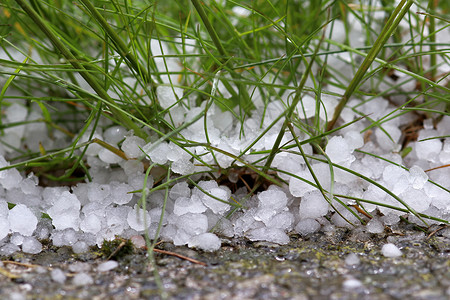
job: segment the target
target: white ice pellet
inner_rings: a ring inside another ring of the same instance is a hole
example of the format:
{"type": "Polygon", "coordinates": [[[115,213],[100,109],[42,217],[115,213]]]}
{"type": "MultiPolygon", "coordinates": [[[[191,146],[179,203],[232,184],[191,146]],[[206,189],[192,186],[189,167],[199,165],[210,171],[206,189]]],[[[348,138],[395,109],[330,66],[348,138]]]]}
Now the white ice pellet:
{"type": "Polygon", "coordinates": [[[428,209],[430,207],[431,201],[430,197],[422,190],[412,189],[408,189],[399,195],[399,196],[402,200],[406,202],[410,207],[416,211],[416,212],[421,213],[428,209]]]}
{"type": "Polygon", "coordinates": [[[72,228],[68,228],[62,231],[61,232],[63,237],[64,245],[72,246],[74,244],[78,241],[78,236],[77,232],[73,229],[72,228]]]}
{"type": "Polygon", "coordinates": [[[1,171],[0,172],[0,184],[7,190],[11,190],[20,186],[20,184],[23,178],[22,176],[17,169],[9,169],[1,171]]]}
{"type": "Polygon", "coordinates": [[[321,217],[327,214],[329,210],[329,204],[324,198],[320,191],[316,190],[306,194],[302,198],[300,204],[299,211],[299,215],[301,219],[308,219],[306,218],[315,219],[321,217]]]}
{"type": "Polygon", "coordinates": [[[219,234],[221,236],[230,237],[230,238],[234,236],[234,232],[233,225],[231,221],[225,218],[221,218],[216,225],[216,228],[215,233],[219,234]]]}
{"type": "Polygon", "coordinates": [[[245,232],[249,231],[249,230],[258,228],[263,227],[265,226],[263,222],[255,220],[254,215],[256,211],[256,208],[252,207],[243,213],[239,215],[235,215],[235,218],[233,222],[234,224],[234,234],[237,236],[243,236],[245,232]]]}
{"type": "Polygon", "coordinates": [[[51,221],[48,219],[41,219],[38,224],[34,234],[38,239],[46,239],[50,236],[50,232],[53,230],[53,226],[51,225],[51,221]]]}
{"type": "Polygon", "coordinates": [[[287,209],[287,199],[286,195],[283,191],[275,189],[269,189],[258,194],[259,204],[258,202],[258,207],[254,215],[255,220],[263,222],[267,224],[276,214],[286,209],[287,209]]]}
{"type": "Polygon", "coordinates": [[[53,224],[57,230],[63,230],[69,228],[78,229],[80,220],[80,210],[81,206],[80,202],[75,195],[65,190],[55,202],[54,204],[47,212],[52,219],[53,224]]]}
{"type": "MultiPolygon", "coordinates": [[[[218,147],[227,153],[230,153],[231,155],[226,154],[222,153],[218,153],[216,152],[215,156],[218,166],[224,169],[225,169],[231,166],[231,164],[234,160],[233,155],[238,155],[239,153],[236,149],[232,148],[229,141],[224,138],[222,138],[219,143],[217,147],[218,147]]],[[[211,157],[208,154],[207,158],[211,157]]]]}
{"type": "Polygon", "coordinates": [[[383,216],[379,219],[383,222],[384,225],[391,226],[396,224],[400,221],[400,217],[396,214],[388,214],[383,216]]]}
{"type": "Polygon", "coordinates": [[[398,147],[398,142],[402,134],[401,130],[396,126],[388,125],[383,125],[382,129],[380,128],[376,128],[375,131],[375,136],[377,140],[378,146],[383,149],[388,151],[399,148],[398,147]]]}
{"type": "Polygon", "coordinates": [[[75,244],[78,240],[78,236],[74,229],[70,228],[63,230],[54,230],[51,235],[51,239],[54,246],[71,246],[75,244]]]}
{"type": "Polygon", "coordinates": [[[97,266],[97,271],[102,272],[106,272],[114,269],[118,267],[118,262],[116,261],[110,260],[102,263],[97,266]]]}
{"type": "Polygon", "coordinates": [[[201,198],[203,204],[217,214],[220,215],[224,214],[230,207],[230,205],[226,203],[229,199],[231,195],[231,192],[229,188],[224,186],[219,186],[221,187],[213,188],[206,190],[209,194],[203,194],[201,198]]]}
{"type": "Polygon", "coordinates": [[[29,174],[32,176],[29,176],[21,181],[20,186],[21,191],[25,194],[30,195],[40,196],[41,191],[42,187],[39,187],[37,178],[33,175],[29,174]]]}
{"type": "Polygon", "coordinates": [[[223,111],[222,113],[221,109],[217,108],[215,111],[214,116],[212,120],[216,128],[220,130],[225,134],[227,134],[230,130],[233,124],[233,116],[231,112],[229,111],[223,111]]]}
{"type": "Polygon", "coordinates": [[[175,162],[180,160],[182,161],[186,161],[191,159],[191,156],[187,151],[176,144],[172,142],[171,141],[168,145],[169,149],[167,156],[168,160],[175,162]]]}
{"type": "Polygon", "coordinates": [[[389,102],[384,99],[380,97],[376,97],[378,98],[374,98],[369,101],[367,101],[362,105],[359,108],[362,112],[369,115],[372,119],[377,120],[382,117],[383,117],[387,108],[389,104],[389,102]]]}
{"type": "Polygon", "coordinates": [[[125,221],[128,217],[129,212],[133,209],[132,208],[128,206],[121,206],[113,207],[115,206],[110,206],[106,208],[106,220],[107,228],[110,230],[114,230],[117,234],[121,234],[123,230],[127,229],[129,227],[128,222],[125,221]]]}
{"type": "MultiPolygon", "coordinates": [[[[96,143],[90,143],[86,151],[86,155],[90,156],[94,156],[98,155],[98,154],[101,149],[106,149],[96,143]]],[[[82,143],[84,143],[90,140],[91,131],[86,131],[83,135],[79,141],[78,142],[78,146],[82,143]]],[[[98,138],[96,139],[102,140],[102,133],[97,130],[93,133],[92,139],[98,138]]]]}
{"type": "Polygon", "coordinates": [[[338,19],[334,19],[325,29],[325,36],[331,40],[341,43],[345,41],[346,37],[345,31],[346,33],[344,22],[338,19]]]}
{"type": "Polygon", "coordinates": [[[140,249],[144,248],[146,246],[146,242],[143,236],[139,235],[135,235],[131,236],[130,240],[135,248],[140,249]]]}
{"type": "Polygon", "coordinates": [[[413,148],[418,158],[429,161],[430,162],[434,162],[438,161],[439,157],[442,147],[442,142],[438,139],[426,139],[431,137],[436,136],[437,133],[433,130],[422,130],[419,134],[418,141],[414,143],[414,147],[413,148]]]}
{"type": "Polygon", "coordinates": [[[124,183],[112,182],[110,185],[112,186],[111,191],[110,198],[111,196],[111,201],[116,204],[122,205],[126,204],[131,201],[132,197],[133,197],[133,193],[129,193],[133,191],[133,188],[129,185],[124,183]]]}
{"type": "Polygon", "coordinates": [[[402,255],[402,253],[400,249],[395,245],[391,243],[386,243],[388,244],[384,244],[381,250],[383,255],[386,257],[398,257],[402,255]]]}
{"type": "Polygon", "coordinates": [[[61,284],[65,282],[67,277],[66,276],[64,272],[60,269],[58,268],[54,268],[56,269],[51,270],[50,275],[52,280],[56,282],[61,283],[61,284]]]}
{"type": "Polygon", "coordinates": [[[72,245],[72,249],[74,253],[79,254],[87,252],[89,250],[89,246],[86,242],[82,241],[77,241],[72,245]]]}
{"type": "Polygon", "coordinates": [[[87,194],[88,192],[88,186],[90,186],[86,183],[80,183],[73,187],[72,188],[73,194],[77,196],[77,198],[80,202],[81,206],[82,206],[86,205],[89,201],[87,194]]]}
{"type": "Polygon", "coordinates": [[[11,243],[19,246],[22,245],[22,244],[24,240],[24,236],[16,232],[11,235],[10,240],[11,243]]]}
{"type": "MultiPolygon", "coordinates": [[[[134,190],[141,190],[146,187],[144,187],[145,175],[143,174],[135,174],[128,176],[128,183],[133,189],[134,190]]],[[[154,181],[152,176],[148,176],[146,183],[147,185],[145,186],[149,189],[151,189],[153,185],[154,181]]]]}
{"type": "Polygon", "coordinates": [[[104,131],[103,135],[105,142],[106,142],[112,145],[115,145],[125,138],[126,133],[126,129],[120,126],[112,126],[104,131]]]}
{"type": "Polygon", "coordinates": [[[100,184],[93,182],[88,184],[88,190],[87,194],[89,201],[94,202],[112,202],[108,200],[106,200],[110,194],[111,192],[111,186],[108,184],[100,184]]]}
{"type": "MultiPolygon", "coordinates": [[[[150,210],[149,211],[150,217],[153,223],[159,223],[161,220],[162,208],[157,207],[150,210]]],[[[164,211],[162,222],[162,225],[164,225],[168,223],[167,219],[168,213],[167,215],[167,211],[164,211]]]]}
{"type": "MultiPolygon", "coordinates": [[[[318,163],[314,164],[311,164],[311,166],[315,175],[317,179],[320,183],[323,189],[328,190],[332,189],[331,188],[331,179],[330,166],[326,163],[318,163]]],[[[343,162],[339,163],[342,164],[346,164],[343,162]]],[[[312,183],[315,183],[314,179],[312,183]]]]}
{"type": "Polygon", "coordinates": [[[356,149],[361,147],[364,145],[364,141],[363,137],[361,133],[356,131],[349,131],[344,134],[344,139],[347,143],[349,148],[352,149],[356,149]]]}
{"type": "Polygon", "coordinates": [[[349,164],[355,160],[355,157],[352,155],[353,149],[350,148],[347,142],[343,137],[339,136],[333,136],[328,142],[325,152],[330,159],[334,163],[338,163],[349,164]]]}
{"type": "Polygon", "coordinates": [[[64,186],[60,186],[62,187],[46,187],[42,192],[42,198],[43,198],[49,203],[53,205],[54,204],[56,200],[58,200],[62,193],[70,191],[69,190],[69,188],[64,186]]]}
{"type": "Polygon", "coordinates": [[[0,200],[0,240],[1,240],[6,237],[9,233],[10,229],[10,226],[8,218],[9,213],[8,206],[7,202],[5,200],[1,199],[0,200]]]}
{"type": "MultiPolygon", "coordinates": [[[[263,138],[264,142],[264,149],[268,150],[272,149],[277,139],[278,135],[278,133],[274,133],[272,134],[265,134],[267,135],[263,138]]],[[[286,135],[284,135],[281,141],[281,144],[284,144],[289,141],[286,135]]]]}
{"type": "Polygon", "coordinates": [[[285,209],[287,204],[287,199],[286,195],[282,190],[274,189],[269,189],[269,190],[262,192],[258,194],[258,198],[259,202],[258,207],[262,208],[261,207],[269,209],[269,208],[277,212],[279,212],[285,209]]]}
{"type": "Polygon", "coordinates": [[[141,148],[145,145],[145,141],[141,138],[136,136],[127,136],[121,147],[122,150],[128,158],[137,158],[145,154],[141,148]]]}
{"type": "Polygon", "coordinates": [[[203,203],[201,199],[196,195],[192,195],[191,197],[180,197],[175,201],[174,206],[174,214],[179,215],[179,216],[188,213],[201,213],[206,212],[207,208],[203,203]]]}
{"type": "Polygon", "coordinates": [[[428,180],[428,176],[424,171],[423,169],[418,166],[415,165],[409,169],[409,173],[410,175],[409,180],[412,185],[413,189],[421,189],[428,180]]]}
{"type": "Polygon", "coordinates": [[[174,161],[171,166],[171,168],[172,172],[178,174],[182,175],[186,175],[190,174],[194,171],[195,167],[193,163],[190,161],[186,159],[181,159],[174,161]]]}
{"type": "Polygon", "coordinates": [[[138,160],[129,160],[125,161],[120,164],[124,171],[127,176],[129,176],[135,174],[142,174],[144,171],[144,166],[142,162],[138,160]]]}
{"type": "Polygon", "coordinates": [[[187,182],[179,182],[172,187],[169,192],[169,197],[174,200],[178,199],[180,197],[190,197],[191,191],[189,187],[187,182]]]}
{"type": "Polygon", "coordinates": [[[8,218],[11,231],[19,233],[25,236],[31,236],[36,228],[38,222],[37,218],[31,210],[26,206],[22,204],[18,204],[10,210],[8,218]]]}
{"type": "Polygon", "coordinates": [[[302,119],[306,119],[310,118],[315,115],[316,109],[316,101],[313,97],[308,94],[304,94],[303,96],[302,94],[301,101],[297,104],[296,111],[297,115],[302,119]]]}
{"type": "MultiPolygon", "coordinates": [[[[355,215],[346,208],[342,207],[343,208],[339,209],[340,215],[336,212],[331,218],[332,223],[338,227],[339,227],[354,228],[352,227],[354,226],[349,223],[350,222],[353,224],[359,224],[359,220],[357,219],[355,215]]],[[[350,208],[353,212],[354,210],[350,208]]]]}
{"type": "Polygon", "coordinates": [[[389,165],[384,168],[383,174],[383,180],[386,185],[393,193],[397,195],[401,193],[406,190],[410,184],[409,178],[410,176],[408,172],[399,166],[393,165],[389,165]]]}
{"type": "Polygon", "coordinates": [[[351,253],[347,255],[345,259],[345,264],[348,266],[353,266],[358,265],[360,264],[360,260],[357,254],[353,253],[351,253]]]}
{"type": "Polygon", "coordinates": [[[186,245],[189,241],[193,235],[188,233],[183,229],[182,228],[178,228],[174,233],[169,236],[168,236],[173,242],[175,246],[186,245]]]}
{"type": "Polygon", "coordinates": [[[270,219],[268,221],[264,222],[267,227],[279,228],[283,230],[288,231],[292,229],[294,221],[294,216],[291,212],[285,211],[282,212],[277,214],[270,219]]]}
{"type": "Polygon", "coordinates": [[[42,250],[42,244],[34,237],[25,237],[23,242],[22,245],[22,251],[25,253],[36,254],[41,252],[42,250]]]}
{"type": "Polygon", "coordinates": [[[450,198],[447,192],[441,188],[437,186],[430,183],[425,185],[424,188],[425,193],[432,199],[432,202],[433,206],[439,209],[444,213],[450,213],[450,198]]]}
{"type": "Polygon", "coordinates": [[[82,220],[80,224],[80,229],[84,232],[96,234],[97,233],[102,229],[102,222],[100,218],[95,214],[89,214],[83,219],[82,220]]]}
{"type": "Polygon", "coordinates": [[[136,204],[133,209],[128,212],[127,219],[128,225],[133,229],[137,231],[142,231],[146,229],[146,225],[148,229],[149,224],[150,225],[151,221],[149,213],[141,208],[136,204]]]}
{"type": "Polygon", "coordinates": [[[123,158],[122,158],[113,152],[107,149],[103,148],[98,151],[98,155],[99,159],[105,163],[110,164],[116,164],[121,162],[122,160],[123,162],[123,158]]]}
{"type": "Polygon", "coordinates": [[[0,255],[3,256],[8,256],[16,252],[20,251],[20,250],[19,246],[15,245],[11,243],[8,243],[1,246],[0,251],[0,255]]]}
{"type": "Polygon", "coordinates": [[[74,261],[76,262],[71,263],[68,268],[69,268],[69,271],[75,273],[89,272],[91,270],[91,266],[89,263],[78,261],[74,261]]]}
{"type": "Polygon", "coordinates": [[[361,281],[353,278],[352,278],[345,280],[343,283],[343,289],[351,291],[354,291],[363,287],[363,285],[361,281]]]}
{"type": "Polygon", "coordinates": [[[89,274],[85,273],[79,273],[75,275],[72,280],[73,284],[77,286],[84,286],[89,285],[94,283],[94,281],[92,277],[89,274]]]}
{"type": "Polygon", "coordinates": [[[384,230],[384,226],[382,222],[378,219],[376,218],[372,218],[366,225],[366,230],[371,233],[382,233],[384,230]]]}
{"type": "Polygon", "coordinates": [[[248,231],[245,235],[249,240],[254,241],[265,241],[279,244],[283,245],[289,243],[289,238],[287,234],[282,230],[277,228],[273,228],[264,227],[260,228],[259,228],[248,231]]]}
{"type": "Polygon", "coordinates": [[[183,106],[176,106],[171,108],[169,113],[164,116],[164,118],[167,122],[171,124],[176,128],[183,124],[185,115],[186,113],[186,108],[183,106]]]}
{"type": "Polygon", "coordinates": [[[2,143],[4,143],[9,146],[8,147],[4,147],[4,151],[9,153],[14,152],[14,148],[18,149],[19,147],[20,149],[21,145],[22,136],[24,132],[24,126],[18,126],[10,129],[15,131],[11,131],[7,129],[4,129],[4,133],[2,135],[2,143]]]}
{"type": "Polygon", "coordinates": [[[170,107],[177,102],[177,99],[180,99],[183,95],[183,89],[178,87],[166,86],[161,85],[156,88],[156,92],[158,100],[159,103],[161,107],[165,109],[170,107]]]}
{"type": "Polygon", "coordinates": [[[191,238],[188,242],[188,247],[195,248],[193,247],[198,248],[204,251],[212,252],[213,251],[219,250],[221,245],[221,241],[220,240],[215,234],[207,232],[208,233],[203,233],[195,236],[191,238]]]}
{"type": "MultiPolygon", "coordinates": [[[[301,197],[305,195],[307,193],[316,189],[314,186],[304,181],[294,177],[291,177],[289,183],[289,190],[291,194],[295,197],[301,197]]],[[[296,173],[294,174],[296,175],[300,178],[307,180],[313,184],[315,184],[314,180],[311,174],[308,170],[303,170],[296,173]]]]}
{"type": "Polygon", "coordinates": [[[301,219],[295,227],[295,231],[299,234],[303,236],[319,231],[319,230],[321,226],[316,220],[312,219],[303,219],[302,221],[301,219]]]}
{"type": "Polygon", "coordinates": [[[180,229],[184,230],[189,236],[194,236],[199,234],[204,233],[208,230],[208,220],[206,215],[197,213],[186,213],[176,218],[176,226],[180,229]]]}
{"type": "Polygon", "coordinates": [[[28,109],[20,104],[15,103],[6,108],[4,114],[7,120],[12,123],[15,122],[20,122],[25,120],[28,113],[28,109]]]}
{"type": "Polygon", "coordinates": [[[158,164],[162,165],[166,163],[168,159],[167,156],[170,149],[168,143],[164,142],[161,142],[155,146],[154,144],[150,143],[144,146],[143,149],[145,153],[149,156],[152,161],[158,164]]]}

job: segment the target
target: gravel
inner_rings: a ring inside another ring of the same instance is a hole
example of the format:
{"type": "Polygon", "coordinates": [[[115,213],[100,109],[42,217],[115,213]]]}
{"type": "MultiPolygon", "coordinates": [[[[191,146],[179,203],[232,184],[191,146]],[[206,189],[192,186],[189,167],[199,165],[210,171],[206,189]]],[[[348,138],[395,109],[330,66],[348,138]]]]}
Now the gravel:
{"type": "Polygon", "coordinates": [[[135,249],[132,253],[113,258],[119,265],[107,271],[105,267],[115,265],[97,248],[83,254],[74,254],[70,247],[56,247],[44,243],[44,252],[37,254],[16,253],[8,257],[1,257],[0,299],[51,299],[60,297],[86,299],[161,299],[165,296],[173,299],[362,299],[448,299],[450,295],[450,228],[434,226],[425,233],[414,226],[402,223],[397,226],[385,229],[382,233],[370,233],[360,229],[339,229],[333,232],[313,234],[304,238],[291,233],[289,244],[283,246],[265,242],[251,242],[245,239],[222,239],[221,250],[212,253],[192,250],[186,247],[176,247],[170,243],[161,243],[158,248],[190,257],[205,262],[206,267],[172,256],[155,253],[156,266],[165,292],[159,289],[153,266],[149,261],[145,250],[135,249]],[[401,250],[402,255],[397,257],[384,257],[382,247],[387,244],[393,244],[401,250]]]}

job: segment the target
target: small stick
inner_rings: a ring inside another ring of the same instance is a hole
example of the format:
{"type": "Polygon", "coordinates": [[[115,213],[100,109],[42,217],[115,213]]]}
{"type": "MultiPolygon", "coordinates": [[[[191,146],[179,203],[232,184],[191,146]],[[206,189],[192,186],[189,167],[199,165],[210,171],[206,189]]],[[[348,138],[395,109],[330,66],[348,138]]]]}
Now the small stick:
{"type": "Polygon", "coordinates": [[[424,172],[428,172],[438,169],[448,167],[450,167],[450,164],[448,164],[440,166],[425,170],[424,172]]]}
{"type": "Polygon", "coordinates": [[[369,218],[370,219],[372,219],[372,216],[371,216],[362,209],[357,205],[350,205],[354,208],[360,213],[369,218]]]}
{"type": "Polygon", "coordinates": [[[3,275],[11,279],[16,279],[21,277],[21,276],[14,274],[5,269],[0,267],[0,275],[3,275]]]}
{"type": "Polygon", "coordinates": [[[239,175],[239,178],[244,184],[250,193],[251,191],[252,190],[248,184],[239,173],[238,177],[239,175]]]}
{"type": "Polygon", "coordinates": [[[28,263],[24,263],[13,261],[5,260],[7,261],[2,261],[3,264],[11,264],[25,267],[30,268],[38,267],[39,265],[30,264],[28,263]]]}
{"type": "Polygon", "coordinates": [[[122,241],[114,251],[110,254],[106,260],[110,260],[113,256],[117,254],[120,249],[124,247],[126,243],[124,242],[126,241],[122,241]]]}
{"type": "MultiPolygon", "coordinates": [[[[174,256],[191,262],[197,264],[204,266],[208,265],[207,264],[203,262],[197,260],[180,254],[174,252],[163,250],[157,249],[153,249],[153,251],[159,253],[174,256]]],[[[147,250],[147,247],[145,247],[143,248],[147,250]]]]}
{"type": "Polygon", "coordinates": [[[446,226],[442,226],[433,231],[427,236],[426,240],[428,240],[439,231],[447,227],[448,227],[448,225],[446,226]]]}

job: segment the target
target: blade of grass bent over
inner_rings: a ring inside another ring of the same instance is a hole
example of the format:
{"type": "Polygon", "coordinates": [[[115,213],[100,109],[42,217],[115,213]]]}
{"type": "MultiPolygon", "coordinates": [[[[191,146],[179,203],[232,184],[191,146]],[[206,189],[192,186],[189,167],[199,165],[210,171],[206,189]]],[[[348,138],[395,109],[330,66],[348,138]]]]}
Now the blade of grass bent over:
{"type": "MultiPolygon", "coordinates": [[[[296,90],[296,93],[292,102],[292,103],[288,109],[285,114],[285,119],[275,142],[272,148],[268,158],[262,170],[263,173],[267,173],[278,150],[285,132],[288,124],[295,109],[301,98],[301,94],[306,83],[308,77],[312,69],[312,66],[315,61],[316,56],[318,52],[323,39],[320,39],[319,42],[309,63],[296,90]]],[[[326,24],[314,32],[315,33],[322,28],[328,24],[327,22],[326,24]]],[[[263,178],[259,177],[258,181],[263,178]]],[[[313,37],[311,35],[309,38],[313,37]]],[[[305,43],[307,39],[306,38],[305,43]]]]}
{"type": "Polygon", "coordinates": [[[107,34],[117,48],[119,54],[129,62],[131,67],[139,74],[142,76],[145,82],[154,85],[154,83],[149,75],[146,70],[146,68],[139,63],[135,56],[133,56],[123,40],[117,34],[103,17],[97,10],[90,1],[84,0],[79,0],[89,11],[102,28],[107,34]]]}
{"type": "MultiPolygon", "coordinates": [[[[230,56],[222,44],[214,28],[208,18],[205,11],[202,6],[198,0],[191,0],[193,5],[200,17],[205,27],[220,55],[219,61],[223,64],[230,60],[230,56]]],[[[239,83],[240,76],[235,72],[231,68],[230,74],[233,80],[235,80],[240,94],[239,97],[242,97],[243,101],[238,104],[243,110],[246,114],[251,115],[251,111],[254,107],[254,105],[250,98],[250,97],[246,88],[242,83],[239,83]]],[[[223,83],[229,92],[233,95],[235,94],[234,89],[230,86],[226,80],[224,80],[223,83]]]]}
{"type": "Polygon", "coordinates": [[[334,126],[341,113],[349,99],[353,93],[359,85],[365,76],[369,68],[390,37],[396,29],[398,25],[413,3],[413,0],[402,0],[388,20],[381,33],[375,42],[373,46],[366,57],[354,76],[344,94],[342,98],[336,108],[332,120],[328,123],[327,130],[331,130],[334,126]]]}
{"type": "MultiPolygon", "coordinates": [[[[23,67],[27,62],[29,58],[28,55],[23,62],[14,72],[6,81],[0,93],[0,110],[1,112],[1,107],[3,100],[3,99],[8,88],[12,82],[16,77],[16,73],[17,74],[21,71],[23,67]]],[[[1,127],[2,121],[2,120],[0,117],[0,129],[2,126],[1,127]]],[[[3,133],[3,129],[1,129],[2,132],[0,133],[3,133]]]]}
{"type": "Polygon", "coordinates": [[[38,14],[30,5],[23,0],[15,0],[49,39],[52,43],[61,53],[65,58],[80,74],[99,96],[101,98],[105,101],[114,116],[126,127],[133,130],[136,135],[142,138],[146,138],[147,135],[132,120],[119,110],[113,107],[114,100],[110,97],[97,80],[71,52],[63,43],[59,37],[54,32],[50,26],[38,14]]]}

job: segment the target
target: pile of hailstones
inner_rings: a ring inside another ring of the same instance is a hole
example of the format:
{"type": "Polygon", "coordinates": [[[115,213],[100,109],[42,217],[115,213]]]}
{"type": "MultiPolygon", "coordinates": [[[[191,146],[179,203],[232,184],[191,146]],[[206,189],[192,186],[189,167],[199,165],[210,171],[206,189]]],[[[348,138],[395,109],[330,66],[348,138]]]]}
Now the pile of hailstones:
{"type": "MultiPolygon", "coordinates": [[[[282,187],[274,185],[246,200],[243,207],[227,218],[228,213],[246,196],[247,190],[241,187],[233,194],[228,187],[218,185],[216,181],[196,178],[198,187],[190,187],[186,181],[180,180],[169,189],[167,198],[165,190],[152,192],[147,197],[145,211],[140,201],[145,181],[145,168],[141,159],[144,154],[152,162],[163,165],[168,163],[173,173],[184,174],[205,170],[185,151],[172,142],[148,143],[119,126],[111,126],[103,131],[97,129],[94,136],[114,146],[123,141],[120,146],[129,159],[125,160],[96,144],[89,145],[86,155],[93,181],[70,187],[41,187],[33,173],[26,177],[14,168],[0,171],[0,255],[7,255],[21,250],[28,253],[38,253],[42,250],[41,239],[50,239],[55,246],[70,245],[77,254],[87,251],[89,246],[102,244],[103,240],[110,240],[118,236],[129,238],[148,233],[151,238],[159,231],[160,237],[177,245],[186,245],[209,251],[219,250],[221,243],[220,237],[245,237],[253,241],[266,241],[281,244],[289,243],[289,232],[305,235],[320,231],[333,231],[337,227],[354,227],[349,223],[360,224],[357,218],[346,208],[335,200],[330,204],[316,188],[306,182],[282,172],[277,174],[288,183],[282,187]]],[[[399,126],[404,122],[398,117],[399,124],[384,127],[394,138],[394,142],[381,131],[376,131],[372,141],[364,143],[360,132],[366,125],[357,123],[329,139],[326,152],[332,162],[356,171],[386,187],[417,212],[450,220],[450,198],[445,190],[432,183],[430,179],[449,189],[449,167],[426,172],[426,169],[450,163],[450,139],[431,139],[411,144],[413,150],[404,161],[399,154],[392,151],[399,126]],[[385,160],[353,151],[358,148],[385,158],[385,160]],[[401,168],[403,164],[411,165],[409,169],[401,168]]],[[[311,160],[311,165],[324,190],[333,190],[335,195],[342,194],[403,208],[395,199],[379,188],[356,176],[335,167],[333,187],[328,163],[311,160]]],[[[257,114],[245,121],[246,137],[237,138],[240,126],[233,126],[230,116],[213,108],[207,125],[211,144],[234,154],[239,154],[261,131],[257,114]],[[223,128],[227,128],[228,135],[224,134],[223,128]]],[[[405,212],[367,203],[363,207],[374,216],[363,230],[374,233],[383,231],[385,225],[395,225],[405,212]]],[[[272,166],[314,182],[301,156],[282,151],[274,159],[272,166]]],[[[209,163],[219,162],[222,167],[228,167],[234,159],[216,152],[214,159],[203,147],[188,148],[209,163]]],[[[450,128],[450,117],[445,117],[436,127],[426,126],[419,134],[419,140],[435,136],[444,136],[446,129],[450,128]]],[[[202,120],[181,132],[187,139],[204,141],[202,120]]],[[[276,125],[262,140],[253,146],[252,150],[271,149],[279,129],[276,125]]],[[[6,115],[10,117],[20,108],[13,104],[6,115]]],[[[248,155],[242,158],[251,163],[261,157],[248,155]]],[[[154,183],[151,175],[146,182],[146,190],[150,190],[154,183]]],[[[4,156],[0,156],[0,168],[9,166],[4,156]]],[[[381,102],[387,110],[387,104],[381,99],[371,103],[379,108],[381,102]]],[[[410,213],[407,217],[413,222],[422,222],[410,213]]],[[[24,130],[37,135],[35,123],[33,128],[24,130]]],[[[230,182],[236,182],[236,174],[230,173],[230,182]]],[[[311,148],[305,144],[305,152],[311,154],[311,148]]],[[[283,140],[288,141],[292,138],[287,132],[283,140]]],[[[44,125],[41,134],[47,132],[44,125]]],[[[184,121],[189,121],[187,112],[184,121]]],[[[280,109],[281,105],[270,109],[280,109]]]]}

